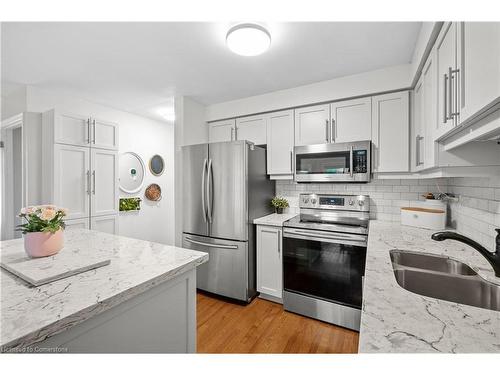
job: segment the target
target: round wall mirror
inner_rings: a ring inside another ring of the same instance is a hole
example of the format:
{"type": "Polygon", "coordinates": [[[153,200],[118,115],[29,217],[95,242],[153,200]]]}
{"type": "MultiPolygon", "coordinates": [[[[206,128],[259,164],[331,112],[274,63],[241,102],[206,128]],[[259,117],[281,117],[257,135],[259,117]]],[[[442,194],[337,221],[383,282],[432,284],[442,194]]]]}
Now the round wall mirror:
{"type": "Polygon", "coordinates": [[[120,175],[120,189],[127,193],[136,193],[141,189],[144,182],[145,171],[145,167],[143,162],[140,156],[133,152],[126,152],[120,155],[119,165],[120,175]]]}
{"type": "Polygon", "coordinates": [[[160,176],[163,173],[164,169],[164,161],[162,157],[157,154],[152,157],[151,158],[149,162],[149,167],[152,174],[156,176],[160,176]]]}

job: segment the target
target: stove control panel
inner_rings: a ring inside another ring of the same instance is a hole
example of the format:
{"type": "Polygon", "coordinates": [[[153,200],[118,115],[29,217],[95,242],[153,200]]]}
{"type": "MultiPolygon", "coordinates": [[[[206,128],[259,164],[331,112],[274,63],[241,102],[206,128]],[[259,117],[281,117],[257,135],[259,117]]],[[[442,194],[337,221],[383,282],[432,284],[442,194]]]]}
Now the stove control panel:
{"type": "Polygon", "coordinates": [[[341,195],[319,194],[300,194],[299,199],[299,208],[311,208],[324,209],[341,210],[358,211],[369,212],[369,196],[365,195],[341,195]]]}

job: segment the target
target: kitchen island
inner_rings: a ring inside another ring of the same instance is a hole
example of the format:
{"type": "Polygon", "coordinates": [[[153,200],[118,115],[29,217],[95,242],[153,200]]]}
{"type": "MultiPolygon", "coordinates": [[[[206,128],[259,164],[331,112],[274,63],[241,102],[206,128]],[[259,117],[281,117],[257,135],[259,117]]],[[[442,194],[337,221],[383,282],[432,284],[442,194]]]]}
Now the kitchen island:
{"type": "MultiPolygon", "coordinates": [[[[109,265],[95,269],[37,287],[33,287],[2,268],[1,272],[1,324],[0,345],[2,352],[89,352],[93,353],[134,352],[196,352],[196,267],[208,261],[208,254],[177,247],[82,229],[73,229],[65,231],[65,248],[76,247],[106,252],[110,255],[111,261],[109,265]]],[[[0,255],[23,250],[23,239],[0,242],[0,255]]]]}
{"type": "Polygon", "coordinates": [[[500,279],[495,277],[491,267],[484,257],[471,247],[455,241],[436,242],[430,238],[433,231],[403,226],[398,223],[371,221],[367,249],[367,256],[364,286],[359,348],[359,353],[388,353],[392,352],[409,353],[433,352],[452,353],[476,353],[485,352],[500,353],[500,312],[446,301],[413,293],[400,287],[395,278],[389,252],[394,249],[428,253],[447,256],[467,264],[483,278],[494,283],[500,283],[500,279]]]}

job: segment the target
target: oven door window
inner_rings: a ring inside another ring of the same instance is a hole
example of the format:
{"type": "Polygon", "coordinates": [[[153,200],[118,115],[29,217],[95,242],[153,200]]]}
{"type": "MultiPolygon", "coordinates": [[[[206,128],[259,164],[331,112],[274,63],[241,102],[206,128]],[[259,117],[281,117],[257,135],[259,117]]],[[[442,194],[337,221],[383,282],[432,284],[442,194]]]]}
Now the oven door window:
{"type": "Polygon", "coordinates": [[[302,294],[361,309],[362,297],[362,277],[365,271],[366,247],[338,244],[284,237],[284,289],[288,291],[302,294]]]}
{"type": "Polygon", "coordinates": [[[296,174],[342,174],[349,173],[350,163],[350,154],[349,150],[344,152],[338,152],[315,154],[296,154],[296,174]]]}

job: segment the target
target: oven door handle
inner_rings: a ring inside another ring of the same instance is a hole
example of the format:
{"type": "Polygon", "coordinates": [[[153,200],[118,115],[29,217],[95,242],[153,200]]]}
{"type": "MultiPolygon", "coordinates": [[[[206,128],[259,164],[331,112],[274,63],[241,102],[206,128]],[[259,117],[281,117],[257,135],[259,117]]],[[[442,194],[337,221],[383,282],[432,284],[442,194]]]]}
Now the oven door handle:
{"type": "Polygon", "coordinates": [[[321,233],[322,234],[315,233],[311,231],[290,229],[285,229],[283,232],[283,237],[288,238],[294,238],[321,242],[353,244],[366,245],[366,236],[355,235],[338,233],[330,235],[321,233]]]}

